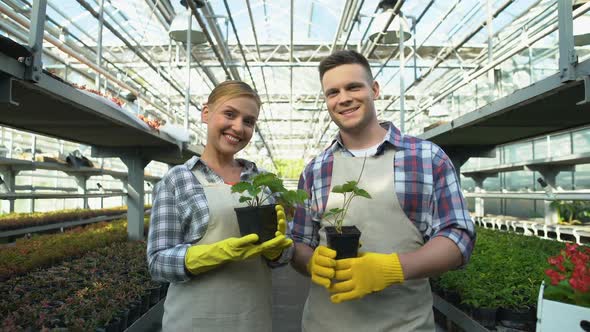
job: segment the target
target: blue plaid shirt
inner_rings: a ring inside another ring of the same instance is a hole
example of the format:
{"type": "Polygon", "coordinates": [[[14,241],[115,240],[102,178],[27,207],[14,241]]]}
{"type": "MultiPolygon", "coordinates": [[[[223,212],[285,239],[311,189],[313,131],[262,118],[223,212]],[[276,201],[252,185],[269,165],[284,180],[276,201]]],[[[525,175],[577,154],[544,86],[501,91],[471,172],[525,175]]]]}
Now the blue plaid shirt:
{"type": "MultiPolygon", "coordinates": [[[[175,166],[169,170],[155,187],[147,245],[147,257],[150,274],[154,280],[173,282],[182,282],[190,279],[190,275],[186,272],[184,262],[187,248],[201,239],[207,230],[209,219],[209,210],[203,187],[192,173],[192,169],[202,173],[208,181],[216,183],[224,183],[223,179],[212,170],[199,158],[195,156],[182,165],[175,166]]],[[[241,159],[237,160],[242,166],[241,181],[247,180],[254,175],[260,172],[254,163],[241,159]]]]}
{"type": "MultiPolygon", "coordinates": [[[[394,166],[395,188],[399,202],[407,216],[421,233],[425,241],[437,236],[444,236],[456,243],[463,256],[463,263],[468,263],[476,238],[475,229],[458,181],[454,166],[442,149],[433,143],[415,137],[404,135],[390,122],[380,124],[388,131],[382,144],[378,147],[377,155],[383,154],[385,146],[389,145],[396,149],[394,166]]],[[[340,151],[349,156],[353,155],[344,147],[339,134],[330,146],[307,165],[299,180],[299,189],[305,190],[310,196],[305,205],[296,210],[291,235],[294,241],[306,244],[314,248],[319,245],[319,234],[320,222],[327,203],[331,183],[334,152],[340,151]]]]}

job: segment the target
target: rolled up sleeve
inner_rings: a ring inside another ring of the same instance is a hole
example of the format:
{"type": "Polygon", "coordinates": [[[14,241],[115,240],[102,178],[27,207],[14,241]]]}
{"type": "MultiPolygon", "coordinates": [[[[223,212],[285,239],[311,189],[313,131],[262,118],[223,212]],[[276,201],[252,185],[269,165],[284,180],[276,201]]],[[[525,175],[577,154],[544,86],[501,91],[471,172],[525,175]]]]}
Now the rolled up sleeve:
{"type": "Polygon", "coordinates": [[[433,168],[434,191],[432,209],[432,232],[431,237],[441,236],[446,237],[453,241],[460,250],[463,257],[463,265],[468,264],[476,239],[476,234],[474,224],[469,214],[467,205],[459,184],[454,166],[448,157],[440,148],[433,159],[433,168]]]}

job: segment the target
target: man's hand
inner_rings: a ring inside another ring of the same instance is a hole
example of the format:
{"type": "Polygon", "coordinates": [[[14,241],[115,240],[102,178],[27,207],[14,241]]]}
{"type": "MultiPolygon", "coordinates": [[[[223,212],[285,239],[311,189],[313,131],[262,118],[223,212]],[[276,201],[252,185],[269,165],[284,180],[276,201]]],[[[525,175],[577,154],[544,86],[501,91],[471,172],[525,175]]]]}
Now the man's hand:
{"type": "Polygon", "coordinates": [[[336,251],[324,246],[318,246],[314,251],[312,256],[307,265],[307,269],[311,276],[312,281],[317,284],[326,288],[330,288],[331,280],[335,275],[335,271],[336,261],[335,259],[336,255],[336,251]]]}
{"type": "Polygon", "coordinates": [[[275,234],[275,238],[265,242],[269,248],[262,252],[262,255],[269,260],[273,261],[277,259],[282,254],[283,250],[292,246],[293,241],[285,236],[286,232],[286,218],[283,206],[277,204],[275,208],[277,215],[277,231],[275,234]]]}
{"type": "Polygon", "coordinates": [[[359,257],[355,258],[336,260],[335,272],[334,279],[340,281],[331,285],[328,290],[332,293],[331,300],[334,304],[361,298],[370,293],[380,291],[393,284],[401,284],[404,280],[404,276],[400,262],[397,254],[388,254],[372,253],[361,253],[359,257]]]}

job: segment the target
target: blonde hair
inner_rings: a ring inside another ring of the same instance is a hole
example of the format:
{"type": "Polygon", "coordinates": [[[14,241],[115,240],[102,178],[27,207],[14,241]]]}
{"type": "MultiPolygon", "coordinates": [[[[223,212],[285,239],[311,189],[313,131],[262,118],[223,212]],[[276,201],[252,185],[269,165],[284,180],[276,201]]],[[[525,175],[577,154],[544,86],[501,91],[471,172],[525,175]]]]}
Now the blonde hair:
{"type": "Polygon", "coordinates": [[[257,92],[246,83],[241,81],[232,80],[228,80],[221,83],[214,88],[210,94],[206,103],[209,107],[213,107],[213,105],[238,97],[248,97],[253,99],[256,103],[258,108],[262,105],[261,100],[257,92]]]}

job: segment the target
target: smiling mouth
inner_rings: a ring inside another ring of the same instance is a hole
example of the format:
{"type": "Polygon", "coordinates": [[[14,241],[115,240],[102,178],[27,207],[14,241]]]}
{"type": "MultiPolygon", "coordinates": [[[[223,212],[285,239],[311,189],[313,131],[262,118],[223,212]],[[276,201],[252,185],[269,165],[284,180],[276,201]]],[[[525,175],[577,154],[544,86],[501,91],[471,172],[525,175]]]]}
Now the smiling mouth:
{"type": "Polygon", "coordinates": [[[341,115],[347,115],[352,113],[359,109],[360,105],[359,107],[356,107],[341,111],[341,112],[338,113],[341,115]]]}
{"type": "Polygon", "coordinates": [[[224,136],[229,142],[234,143],[238,143],[242,140],[238,138],[227,134],[224,134],[224,136]]]}

